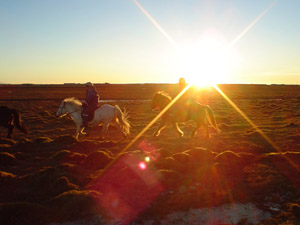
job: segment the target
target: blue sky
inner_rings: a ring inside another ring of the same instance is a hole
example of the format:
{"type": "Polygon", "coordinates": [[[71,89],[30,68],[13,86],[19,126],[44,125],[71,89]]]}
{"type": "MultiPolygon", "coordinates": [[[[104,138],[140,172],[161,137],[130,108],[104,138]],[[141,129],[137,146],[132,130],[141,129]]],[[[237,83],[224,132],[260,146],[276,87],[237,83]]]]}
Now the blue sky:
{"type": "MultiPolygon", "coordinates": [[[[58,1],[54,0],[18,1],[11,0],[7,1],[0,0],[0,82],[9,83],[53,83],[76,82],[144,83],[177,82],[179,77],[199,74],[199,80],[207,78],[207,70],[201,70],[204,64],[202,58],[190,55],[194,64],[185,70],[179,66],[182,55],[144,14],[132,0],[109,0],[87,1],[70,0],[58,1]]],[[[233,40],[270,5],[274,4],[254,26],[245,33],[230,49],[234,54],[230,61],[230,69],[222,74],[223,69],[218,70],[219,75],[214,82],[221,83],[300,83],[300,0],[281,0],[277,1],[265,0],[241,1],[226,0],[138,0],[140,4],[175,42],[179,46],[187,46],[194,48],[205,35],[210,34],[205,38],[216,39],[219,43],[209,43],[214,45],[226,46],[233,40]]],[[[209,65],[222,68],[219,61],[212,61],[209,65]]],[[[205,51],[216,50],[208,45],[205,51]]]]}

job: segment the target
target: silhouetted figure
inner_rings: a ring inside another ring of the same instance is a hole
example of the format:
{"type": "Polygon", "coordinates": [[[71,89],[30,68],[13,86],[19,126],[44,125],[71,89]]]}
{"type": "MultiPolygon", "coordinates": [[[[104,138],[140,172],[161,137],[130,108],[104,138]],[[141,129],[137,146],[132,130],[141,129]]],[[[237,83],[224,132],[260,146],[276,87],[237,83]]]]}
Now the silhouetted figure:
{"type": "MultiPolygon", "coordinates": [[[[168,124],[166,123],[171,123],[181,138],[184,134],[183,132],[178,126],[177,122],[184,122],[192,120],[196,122],[196,129],[192,132],[191,137],[193,137],[202,125],[206,131],[206,138],[210,138],[208,126],[206,123],[206,120],[208,117],[211,124],[219,133],[219,129],[215,119],[214,113],[211,108],[207,105],[202,105],[196,102],[192,102],[187,106],[179,105],[177,104],[165,112],[161,117],[161,122],[157,129],[153,135],[158,137],[161,131],[168,124]]],[[[151,105],[152,109],[157,109],[162,110],[169,105],[172,99],[169,95],[163,92],[157,92],[154,97],[151,105]]]]}
{"type": "MultiPolygon", "coordinates": [[[[194,110],[192,109],[186,110],[186,109],[191,107],[194,105],[191,103],[195,103],[194,96],[192,96],[192,93],[190,89],[187,89],[176,102],[175,105],[178,110],[175,111],[175,117],[181,117],[183,118],[188,117],[187,112],[191,112],[194,110]]],[[[178,91],[177,95],[181,93],[186,87],[188,85],[183,77],[182,76],[179,80],[178,85],[178,91]]]]}
{"type": "Polygon", "coordinates": [[[179,80],[178,86],[179,88],[179,94],[187,85],[187,84],[184,78],[182,76],[179,80]]]}
{"type": "Polygon", "coordinates": [[[7,138],[12,138],[12,134],[14,129],[14,126],[24,133],[27,133],[27,129],[21,124],[21,116],[19,112],[15,109],[11,109],[5,106],[0,106],[0,125],[1,125],[7,128],[8,130],[7,138]]]}
{"type": "MultiPolygon", "coordinates": [[[[180,105],[185,105],[189,99],[190,97],[189,89],[185,91],[178,100],[178,103],[180,103],[180,105]]],[[[179,80],[178,85],[178,91],[177,95],[181,93],[186,87],[188,85],[183,77],[182,76],[179,80]]]]}
{"type": "Polygon", "coordinates": [[[99,102],[100,97],[98,92],[96,88],[91,82],[87,82],[85,85],[86,87],[86,97],[84,102],[83,100],[83,103],[82,108],[83,106],[82,116],[83,124],[82,122],[83,127],[87,128],[88,126],[88,121],[89,117],[94,111],[97,107],[99,102]]]}

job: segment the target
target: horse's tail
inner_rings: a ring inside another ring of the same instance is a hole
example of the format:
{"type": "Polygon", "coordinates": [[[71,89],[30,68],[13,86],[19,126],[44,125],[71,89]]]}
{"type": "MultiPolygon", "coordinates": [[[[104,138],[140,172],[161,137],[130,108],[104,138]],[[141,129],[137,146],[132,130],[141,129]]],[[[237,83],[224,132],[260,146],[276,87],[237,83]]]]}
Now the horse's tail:
{"type": "Polygon", "coordinates": [[[213,110],[207,105],[203,106],[205,107],[206,111],[207,112],[209,116],[209,120],[210,122],[219,134],[220,130],[221,129],[219,129],[215,119],[215,116],[213,110]]]}
{"type": "Polygon", "coordinates": [[[115,105],[114,108],[116,116],[121,127],[123,131],[126,135],[130,133],[130,128],[131,126],[129,121],[128,120],[128,116],[129,118],[127,111],[124,109],[123,113],[122,111],[118,105],[115,105]]]}
{"type": "Polygon", "coordinates": [[[14,123],[17,128],[24,133],[27,133],[27,131],[26,127],[22,125],[21,120],[21,116],[19,112],[15,109],[10,110],[12,111],[14,118],[14,123]]]}

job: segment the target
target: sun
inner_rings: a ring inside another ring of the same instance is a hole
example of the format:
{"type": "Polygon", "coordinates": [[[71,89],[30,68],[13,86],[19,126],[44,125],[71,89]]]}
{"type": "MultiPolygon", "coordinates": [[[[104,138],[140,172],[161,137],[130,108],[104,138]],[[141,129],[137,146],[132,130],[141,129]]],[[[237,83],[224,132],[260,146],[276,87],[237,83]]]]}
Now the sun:
{"type": "Polygon", "coordinates": [[[200,87],[206,87],[215,84],[226,83],[230,82],[230,73],[234,68],[237,63],[237,54],[231,49],[226,48],[226,44],[224,40],[219,35],[212,33],[207,33],[202,36],[199,40],[195,41],[190,41],[186,43],[181,45],[178,50],[178,56],[179,60],[180,72],[181,76],[185,77],[187,82],[193,85],[200,87]]]}

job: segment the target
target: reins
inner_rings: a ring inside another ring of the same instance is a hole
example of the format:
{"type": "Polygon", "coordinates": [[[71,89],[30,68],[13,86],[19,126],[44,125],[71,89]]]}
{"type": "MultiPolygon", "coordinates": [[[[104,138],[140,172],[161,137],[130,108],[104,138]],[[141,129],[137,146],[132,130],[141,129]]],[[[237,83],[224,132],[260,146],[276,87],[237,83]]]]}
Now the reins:
{"type": "MultiPolygon", "coordinates": [[[[68,115],[79,111],[80,110],[74,110],[76,111],[68,112],[67,112],[59,116],[59,118],[61,118],[68,115]]],[[[62,104],[64,105],[59,108],[65,108],[65,104],[62,104]]]]}
{"type": "Polygon", "coordinates": [[[75,110],[77,111],[69,112],[65,113],[59,116],[59,118],[61,118],[68,115],[79,111],[80,110],[75,110]]]}

